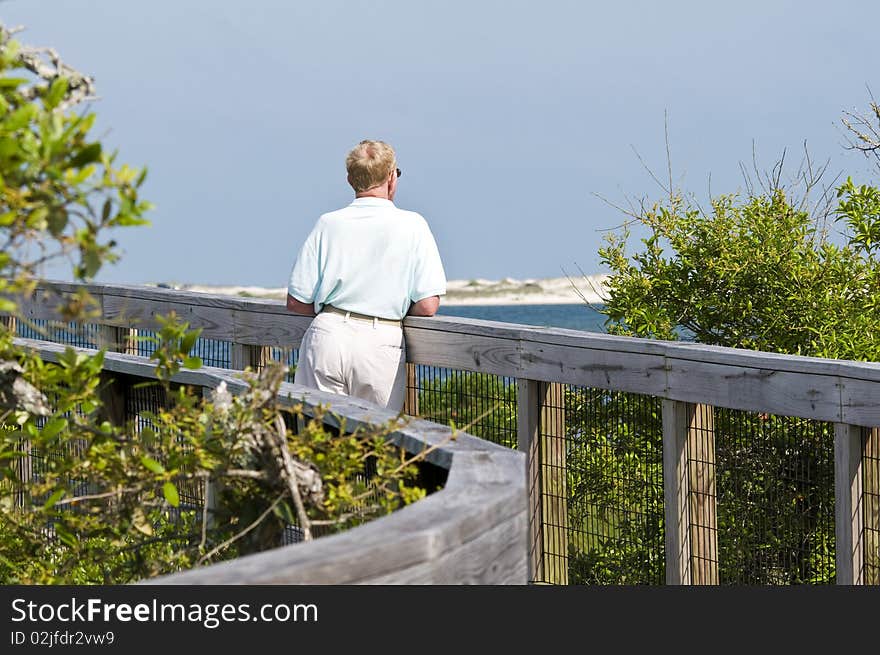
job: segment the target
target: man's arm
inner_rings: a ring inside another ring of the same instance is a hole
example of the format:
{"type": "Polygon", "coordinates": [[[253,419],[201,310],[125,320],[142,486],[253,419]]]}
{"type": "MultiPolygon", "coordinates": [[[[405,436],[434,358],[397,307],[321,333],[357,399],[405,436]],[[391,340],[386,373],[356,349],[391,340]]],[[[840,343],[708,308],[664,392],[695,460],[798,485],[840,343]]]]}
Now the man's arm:
{"type": "Polygon", "coordinates": [[[427,317],[434,316],[438,310],[440,301],[439,296],[435,295],[424,298],[416,302],[412,303],[406,315],[415,316],[423,316],[427,317]]]}
{"type": "Polygon", "coordinates": [[[312,303],[304,303],[298,300],[289,294],[287,296],[287,309],[294,313],[309,316],[315,316],[314,307],[312,303]]]}

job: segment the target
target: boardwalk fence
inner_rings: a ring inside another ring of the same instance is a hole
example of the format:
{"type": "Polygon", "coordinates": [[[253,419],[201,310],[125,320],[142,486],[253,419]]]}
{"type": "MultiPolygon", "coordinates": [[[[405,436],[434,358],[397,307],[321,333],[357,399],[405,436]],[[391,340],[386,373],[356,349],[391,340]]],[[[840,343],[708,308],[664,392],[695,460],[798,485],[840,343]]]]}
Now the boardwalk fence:
{"type": "MultiPolygon", "coordinates": [[[[408,362],[407,412],[440,424],[451,421],[479,437],[525,454],[528,491],[526,539],[529,545],[529,580],[544,583],[790,584],[803,583],[880,584],[880,364],[799,357],[677,342],[663,342],[576,331],[443,317],[409,318],[404,322],[408,362]]],[[[87,287],[101,307],[93,325],[66,327],[68,338],[130,352],[137,348],[136,333],[157,329],[156,317],[173,311],[204,333],[194,352],[221,368],[259,367],[270,358],[295,363],[296,350],[311,319],[289,314],[279,301],[236,298],[136,286],[94,285],[87,287]]],[[[77,286],[52,282],[26,301],[20,332],[58,320],[52,308],[77,286]]],[[[64,341],[64,335],[50,330],[43,338],[64,341]]]]}

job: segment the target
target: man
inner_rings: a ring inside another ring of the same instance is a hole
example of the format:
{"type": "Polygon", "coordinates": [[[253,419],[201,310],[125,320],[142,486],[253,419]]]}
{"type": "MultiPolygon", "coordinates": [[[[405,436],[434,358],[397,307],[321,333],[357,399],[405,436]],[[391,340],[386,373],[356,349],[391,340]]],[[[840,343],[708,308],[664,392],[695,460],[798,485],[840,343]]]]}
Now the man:
{"type": "Polygon", "coordinates": [[[393,202],[401,174],[393,148],[384,142],[364,140],[346,156],[347,180],[356,193],[351,205],[321,216],[303,245],[292,270],[288,287],[287,308],[294,313],[316,316],[303,337],[294,383],[322,390],[362,398],[394,411],[402,410],[406,389],[405,354],[402,320],[406,315],[433,316],[439,307],[439,297],[446,293],[446,280],[436,243],[425,219],[418,213],[398,209],[393,202]]]}

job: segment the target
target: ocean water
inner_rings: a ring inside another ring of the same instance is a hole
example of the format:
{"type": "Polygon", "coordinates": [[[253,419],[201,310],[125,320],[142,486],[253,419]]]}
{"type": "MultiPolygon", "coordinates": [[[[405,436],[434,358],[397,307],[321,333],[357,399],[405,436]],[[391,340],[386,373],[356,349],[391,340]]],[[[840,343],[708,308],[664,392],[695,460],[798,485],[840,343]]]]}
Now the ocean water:
{"type": "Polygon", "coordinates": [[[548,327],[556,327],[594,332],[605,332],[604,325],[605,316],[589,305],[583,304],[519,305],[476,305],[444,306],[442,301],[437,315],[453,316],[548,327]]]}

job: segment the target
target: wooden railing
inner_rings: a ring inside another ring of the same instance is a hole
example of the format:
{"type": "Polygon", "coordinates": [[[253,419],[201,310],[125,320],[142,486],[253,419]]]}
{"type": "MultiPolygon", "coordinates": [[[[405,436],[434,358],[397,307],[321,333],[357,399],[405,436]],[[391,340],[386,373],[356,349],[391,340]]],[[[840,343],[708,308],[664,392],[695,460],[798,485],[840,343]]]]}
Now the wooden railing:
{"type": "MultiPolygon", "coordinates": [[[[666,582],[670,584],[717,583],[717,513],[715,505],[714,431],[711,406],[833,422],[836,561],[837,582],[844,585],[879,581],[866,578],[866,556],[876,563],[880,557],[880,472],[880,364],[790,356],[678,342],[664,342],[561,329],[541,328],[448,317],[408,318],[404,321],[408,363],[515,377],[517,381],[517,442],[527,459],[530,580],[546,580],[547,553],[566,553],[565,450],[554,446],[554,436],[564,431],[564,414],[558,401],[560,385],[566,384],[648,395],[662,399],[666,582]],[[547,458],[553,458],[555,474],[547,474],[547,458]]],[[[156,316],[174,311],[193,326],[203,327],[203,337],[230,341],[235,368],[258,362],[266,347],[296,348],[311,319],[288,313],[280,301],[235,298],[135,286],[93,285],[87,288],[98,301],[101,315],[95,322],[108,326],[108,343],[125,344],[127,330],[157,328],[156,316]]],[[[57,319],[52,309],[59,297],[77,290],[73,284],[49,283],[34,297],[24,304],[25,316],[36,319],[57,319]]],[[[564,570],[549,581],[567,582],[564,570]]]]}
{"type": "MultiPolygon", "coordinates": [[[[526,495],[522,455],[460,432],[452,440],[449,427],[414,419],[390,435],[390,440],[414,454],[435,446],[426,456],[429,463],[448,471],[443,488],[409,506],[342,533],[172,575],[151,579],[146,584],[524,584],[527,580],[526,495]]],[[[281,407],[302,403],[305,414],[313,416],[318,405],[329,406],[331,411],[321,413],[324,422],[337,429],[343,419],[347,431],[361,426],[383,424],[395,418],[396,414],[350,398],[304,389],[283,382],[278,396],[281,407]]],[[[108,352],[103,369],[113,381],[103,399],[108,407],[125,408],[125,396],[136,383],[155,378],[155,365],[143,357],[108,352]]],[[[214,388],[224,381],[231,392],[243,391],[247,385],[231,371],[206,367],[194,371],[182,370],[172,381],[195,387],[214,388]]],[[[38,350],[44,360],[55,361],[66,346],[21,338],[19,345],[38,350]]]]}

